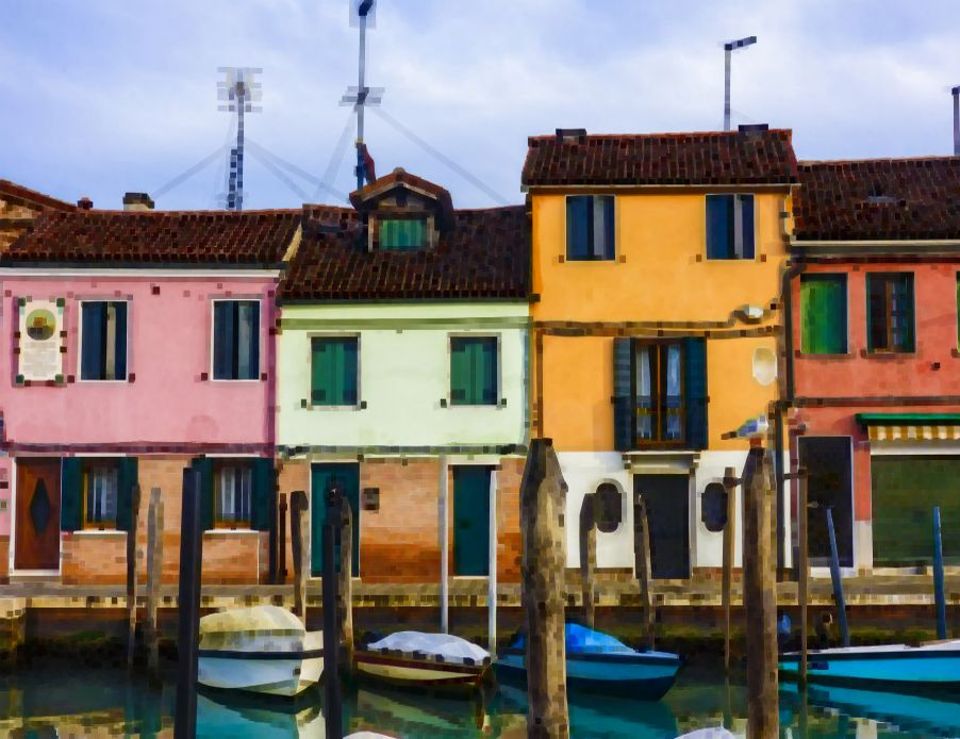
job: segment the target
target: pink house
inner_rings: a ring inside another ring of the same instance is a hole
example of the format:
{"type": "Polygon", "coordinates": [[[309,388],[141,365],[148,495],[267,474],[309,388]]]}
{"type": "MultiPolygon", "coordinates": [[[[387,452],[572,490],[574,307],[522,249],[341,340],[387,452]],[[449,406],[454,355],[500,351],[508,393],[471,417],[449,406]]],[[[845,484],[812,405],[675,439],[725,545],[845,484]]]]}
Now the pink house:
{"type": "Polygon", "coordinates": [[[203,578],[217,582],[256,582],[267,577],[272,563],[275,494],[274,453],[275,291],[285,258],[299,236],[300,212],[152,212],[149,197],[137,212],[83,211],[45,214],[0,257],[0,288],[3,298],[0,328],[10,358],[0,364],[0,409],[6,458],[0,458],[0,575],[11,579],[48,578],[68,583],[123,582],[126,534],[131,525],[135,485],[141,490],[138,537],[145,537],[146,511],[152,488],[159,488],[164,502],[164,576],[177,577],[182,469],[194,463],[202,472],[205,525],[203,578]]]}

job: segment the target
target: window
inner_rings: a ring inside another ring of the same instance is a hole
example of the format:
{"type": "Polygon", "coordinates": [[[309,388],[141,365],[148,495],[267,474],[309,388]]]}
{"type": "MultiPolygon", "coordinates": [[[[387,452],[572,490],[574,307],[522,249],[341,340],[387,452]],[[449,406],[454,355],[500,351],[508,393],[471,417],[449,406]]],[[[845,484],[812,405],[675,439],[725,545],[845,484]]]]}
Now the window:
{"type": "Polygon", "coordinates": [[[380,226],[379,235],[379,245],[381,249],[401,251],[413,250],[421,248],[426,245],[426,220],[421,218],[408,218],[406,219],[383,219],[379,221],[380,226]]]}
{"type": "Polygon", "coordinates": [[[755,252],[754,215],[754,196],[750,194],[706,195],[707,209],[707,259],[754,259],[755,252]]]}
{"type": "Polygon", "coordinates": [[[599,531],[605,533],[611,533],[617,530],[622,520],[622,495],[619,489],[615,484],[607,482],[599,484],[595,496],[595,522],[599,531]]]}
{"type": "Polygon", "coordinates": [[[451,404],[456,405],[496,405],[498,400],[498,339],[494,337],[451,337],[451,404]]]}
{"type": "Polygon", "coordinates": [[[117,510],[119,482],[119,471],[116,464],[108,463],[88,464],[83,472],[84,520],[84,528],[112,529],[117,527],[117,510]]]}
{"type": "Polygon", "coordinates": [[[567,236],[566,259],[571,261],[614,260],[615,253],[614,195],[589,195],[587,196],[568,196],[566,200],[567,236]]]}
{"type": "Polygon", "coordinates": [[[817,274],[801,276],[801,351],[806,354],[847,354],[847,291],[845,275],[817,274]]]}
{"type": "Polygon", "coordinates": [[[311,343],[312,366],[311,371],[311,404],[321,406],[356,406],[358,401],[358,350],[359,338],[354,337],[313,337],[311,343]]]}
{"type": "Polygon", "coordinates": [[[223,463],[216,466],[214,470],[214,520],[216,528],[231,528],[246,527],[250,526],[253,483],[253,472],[251,464],[242,463],[223,463]]]}
{"type": "Polygon", "coordinates": [[[636,347],[634,384],[636,396],[636,437],[638,441],[669,442],[680,442],[684,437],[684,397],[682,355],[681,343],[640,344],[636,347]]]}
{"type": "Polygon", "coordinates": [[[83,301],[81,305],[81,380],[125,380],[127,375],[127,303],[123,301],[83,301]]]}
{"type": "Polygon", "coordinates": [[[913,352],[915,348],[913,275],[909,273],[873,273],[867,275],[867,318],[868,350],[872,352],[913,352]]]}
{"type": "Polygon", "coordinates": [[[259,378],[260,310],[259,300],[216,300],[214,304],[214,358],[213,377],[217,380],[253,380],[259,378]]]}

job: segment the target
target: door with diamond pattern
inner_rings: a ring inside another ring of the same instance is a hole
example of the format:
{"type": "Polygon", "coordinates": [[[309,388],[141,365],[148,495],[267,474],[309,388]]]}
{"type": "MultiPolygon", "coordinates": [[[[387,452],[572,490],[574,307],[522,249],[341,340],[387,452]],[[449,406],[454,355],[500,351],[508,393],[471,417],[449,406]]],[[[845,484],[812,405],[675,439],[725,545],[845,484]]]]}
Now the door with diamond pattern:
{"type": "Polygon", "coordinates": [[[60,542],[60,459],[31,459],[17,461],[17,481],[15,545],[14,568],[22,570],[55,570],[59,569],[60,542]]]}

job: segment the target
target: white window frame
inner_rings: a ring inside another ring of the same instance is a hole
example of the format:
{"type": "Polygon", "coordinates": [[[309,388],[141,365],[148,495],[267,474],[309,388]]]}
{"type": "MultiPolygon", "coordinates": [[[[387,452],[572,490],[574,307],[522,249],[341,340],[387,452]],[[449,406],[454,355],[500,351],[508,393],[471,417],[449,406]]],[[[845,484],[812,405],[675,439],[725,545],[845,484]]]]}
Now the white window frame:
{"type": "Polygon", "coordinates": [[[209,372],[208,377],[211,382],[226,383],[262,383],[261,377],[264,371],[263,359],[265,344],[263,338],[264,302],[263,297],[259,296],[238,296],[210,298],[209,323],[210,328],[209,343],[209,372]],[[215,359],[215,304],[219,302],[255,302],[259,303],[257,328],[258,336],[258,357],[256,378],[248,379],[217,378],[214,371],[215,359]]]}
{"type": "Polygon", "coordinates": [[[75,377],[77,382],[101,384],[128,384],[131,373],[131,306],[132,300],[128,298],[116,298],[105,296],[101,298],[92,297],[88,298],[83,298],[77,301],[79,307],[77,316],[78,352],[77,350],[75,377]],[[83,340],[83,307],[84,303],[126,303],[126,339],[125,343],[126,355],[126,377],[122,379],[92,379],[84,378],[82,374],[83,340]]]}

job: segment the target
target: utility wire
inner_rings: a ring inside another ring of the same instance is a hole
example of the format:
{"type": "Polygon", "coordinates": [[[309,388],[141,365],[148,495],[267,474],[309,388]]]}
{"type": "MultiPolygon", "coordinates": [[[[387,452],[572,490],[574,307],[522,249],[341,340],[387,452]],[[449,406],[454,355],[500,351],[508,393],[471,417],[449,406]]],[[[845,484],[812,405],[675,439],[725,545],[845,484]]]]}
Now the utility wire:
{"type": "MultiPolygon", "coordinates": [[[[268,157],[275,166],[282,167],[306,181],[314,185],[319,189],[326,190],[342,200],[347,201],[347,195],[326,184],[325,182],[294,164],[284,159],[278,155],[268,150],[261,145],[248,138],[247,141],[248,145],[262,156],[268,157]]],[[[304,193],[304,202],[309,202],[309,197],[304,193]]]]}
{"type": "Polygon", "coordinates": [[[443,163],[449,168],[502,205],[508,205],[509,201],[451,159],[433,147],[379,107],[371,107],[373,112],[443,163]]]}
{"type": "Polygon", "coordinates": [[[334,149],[322,178],[323,186],[318,185],[313,195],[314,201],[318,197],[323,189],[330,189],[330,185],[335,181],[337,173],[342,165],[343,158],[348,144],[350,136],[354,129],[355,119],[352,110],[348,115],[346,123],[334,149]]]}
{"type": "Polygon", "coordinates": [[[247,144],[250,146],[250,154],[259,161],[275,176],[285,184],[296,194],[301,198],[302,202],[307,203],[307,193],[302,189],[291,179],[275,164],[266,156],[260,151],[260,147],[254,146],[248,138],[247,144]]]}
{"type": "Polygon", "coordinates": [[[159,197],[180,184],[184,181],[210,164],[223,154],[227,147],[224,146],[219,148],[203,159],[154,191],[153,196],[155,198],[159,197]]]}

